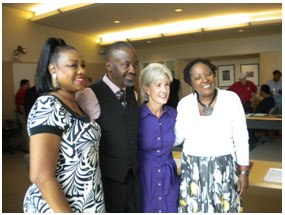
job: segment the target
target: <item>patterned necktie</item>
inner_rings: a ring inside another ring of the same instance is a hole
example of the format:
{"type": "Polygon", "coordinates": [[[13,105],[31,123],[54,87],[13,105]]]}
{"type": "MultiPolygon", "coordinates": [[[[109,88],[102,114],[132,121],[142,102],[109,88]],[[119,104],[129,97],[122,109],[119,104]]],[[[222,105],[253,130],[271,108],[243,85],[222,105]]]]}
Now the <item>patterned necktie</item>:
{"type": "Polygon", "coordinates": [[[118,99],[125,108],[127,104],[126,101],[126,94],[125,90],[121,89],[120,90],[116,92],[116,95],[118,99]]]}

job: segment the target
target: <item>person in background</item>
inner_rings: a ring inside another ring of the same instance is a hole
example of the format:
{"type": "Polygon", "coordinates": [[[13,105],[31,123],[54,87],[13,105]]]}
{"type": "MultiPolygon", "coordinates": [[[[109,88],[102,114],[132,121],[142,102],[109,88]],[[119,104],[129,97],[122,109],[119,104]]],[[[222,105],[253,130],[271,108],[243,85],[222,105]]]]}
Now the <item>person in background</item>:
{"type": "MultiPolygon", "coordinates": [[[[39,95],[36,89],[36,82],[35,85],[32,87],[26,90],[24,105],[25,114],[26,116],[26,121],[28,118],[28,116],[31,109],[35,102],[39,96],[39,95]]],[[[35,77],[35,83],[36,81],[36,75],[35,77]]]]}
{"type": "Polygon", "coordinates": [[[21,131],[23,138],[21,142],[22,146],[21,146],[23,151],[27,152],[29,147],[28,146],[28,138],[26,130],[26,116],[24,103],[25,103],[26,92],[30,87],[30,81],[26,79],[22,79],[20,82],[20,87],[17,92],[15,96],[16,112],[17,121],[18,121],[21,127],[21,131]]]}
{"type": "Polygon", "coordinates": [[[179,203],[179,212],[198,213],[220,213],[225,212],[236,213],[242,211],[242,207],[241,198],[245,193],[248,187],[249,163],[249,158],[248,135],[245,114],[240,99],[235,93],[226,90],[216,89],[216,66],[207,60],[202,58],[198,58],[188,64],[184,70],[184,81],[193,87],[193,92],[180,100],[177,109],[178,113],[175,126],[175,134],[176,136],[175,145],[184,143],[183,148],[181,170],[181,179],[179,203]]]}
{"type": "Polygon", "coordinates": [[[270,88],[270,90],[273,96],[275,96],[277,94],[282,94],[282,87],[281,72],[278,70],[274,70],[273,73],[273,78],[272,80],[268,80],[267,83],[267,84],[270,88]]]}
{"type": "Polygon", "coordinates": [[[251,102],[254,98],[256,93],[257,93],[257,88],[254,83],[246,79],[246,75],[245,73],[241,73],[239,77],[239,81],[230,86],[228,89],[229,90],[234,92],[239,96],[243,106],[245,113],[252,113],[253,111],[252,105],[251,102]]]}
{"type": "Polygon", "coordinates": [[[172,76],[170,70],[164,65],[157,63],[151,63],[141,71],[139,80],[141,92],[141,96],[144,101],[139,110],[140,116],[138,138],[140,165],[140,178],[142,190],[142,208],[144,213],[178,213],[179,180],[176,165],[172,155],[172,149],[175,139],[174,129],[177,113],[175,109],[169,106],[165,105],[168,99],[170,91],[170,84],[172,80],[172,76]]]}
{"type": "MultiPolygon", "coordinates": [[[[260,90],[260,94],[261,98],[263,98],[257,105],[255,111],[255,113],[259,113],[268,114],[273,107],[275,106],[275,102],[273,96],[271,95],[270,88],[268,85],[261,85],[260,90]]],[[[257,146],[258,138],[257,139],[255,132],[256,134],[255,129],[248,129],[249,136],[249,140],[250,150],[252,150],[257,146]]]]}
{"type": "Polygon", "coordinates": [[[84,61],[76,49],[65,43],[63,39],[49,38],[44,45],[38,62],[37,71],[37,91],[42,95],[37,100],[30,111],[27,123],[30,137],[30,179],[32,184],[27,191],[24,200],[24,213],[33,213],[68,212],[81,213],[85,212],[92,213],[105,212],[104,200],[100,169],[99,164],[99,153],[100,127],[96,122],[92,122],[79,107],[75,99],[75,93],[85,88],[85,65],[84,61]]]}
{"type": "Polygon", "coordinates": [[[274,98],[275,102],[275,106],[278,107],[278,114],[282,114],[282,84],[281,75],[282,75],[280,71],[278,70],[274,70],[273,73],[273,80],[269,80],[268,79],[267,84],[270,88],[271,93],[274,98]]]}
{"type": "Polygon", "coordinates": [[[268,85],[264,84],[265,85],[261,85],[260,90],[260,95],[263,99],[258,103],[256,109],[255,108],[255,113],[263,113],[268,114],[271,109],[275,106],[275,102],[273,97],[272,96],[270,92],[270,87],[268,85]]]}
{"type": "Polygon", "coordinates": [[[16,112],[21,115],[25,115],[25,110],[24,106],[25,96],[27,89],[31,88],[30,87],[30,81],[26,79],[22,79],[20,82],[20,87],[17,92],[15,98],[16,108],[16,112]]]}
{"type": "Polygon", "coordinates": [[[110,45],[106,52],[106,69],[107,71],[102,80],[98,81],[77,94],[77,100],[82,108],[89,115],[91,119],[97,121],[101,127],[102,131],[102,137],[100,143],[100,164],[102,175],[106,209],[107,213],[141,212],[140,201],[140,185],[138,171],[139,164],[138,159],[137,133],[138,131],[138,115],[137,96],[134,90],[135,77],[138,71],[138,61],[136,51],[130,43],[118,41],[110,45]]]}
{"type": "Polygon", "coordinates": [[[170,89],[169,98],[166,104],[169,106],[170,106],[176,109],[179,101],[179,97],[178,93],[180,88],[180,82],[179,80],[174,78],[174,71],[170,71],[172,72],[173,79],[170,85],[170,89]]]}

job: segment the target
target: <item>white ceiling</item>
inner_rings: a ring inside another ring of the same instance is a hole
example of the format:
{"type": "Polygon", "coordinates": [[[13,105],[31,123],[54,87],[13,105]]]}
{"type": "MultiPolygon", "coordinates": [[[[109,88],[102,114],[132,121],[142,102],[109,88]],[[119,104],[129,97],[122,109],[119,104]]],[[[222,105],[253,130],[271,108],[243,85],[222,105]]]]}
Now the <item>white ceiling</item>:
{"type": "MultiPolygon", "coordinates": [[[[235,13],[248,13],[282,9],[282,3],[151,3],[144,4],[140,3],[98,3],[83,8],[53,16],[36,21],[36,23],[80,33],[95,37],[96,35],[118,31],[127,30],[138,27],[164,24],[170,22],[181,21],[187,19],[199,19],[211,16],[217,16],[235,13]],[[182,8],[183,12],[177,13],[173,11],[177,8],[182,8]],[[114,24],[113,20],[120,20],[121,24],[114,24]]],[[[152,41],[158,41],[163,40],[168,41],[172,41],[189,37],[191,38],[216,37],[227,34],[228,36],[242,34],[235,29],[234,29],[220,31],[197,33],[196,34],[167,38],[157,39],[152,41]]],[[[245,30],[243,34],[258,34],[274,32],[282,32],[282,24],[272,25],[252,26],[243,29],[245,30]]],[[[5,3],[4,6],[16,7],[25,10],[29,10],[35,4],[13,3],[5,3]]],[[[137,42],[137,44],[142,44],[146,41],[141,42],[137,42]]]]}

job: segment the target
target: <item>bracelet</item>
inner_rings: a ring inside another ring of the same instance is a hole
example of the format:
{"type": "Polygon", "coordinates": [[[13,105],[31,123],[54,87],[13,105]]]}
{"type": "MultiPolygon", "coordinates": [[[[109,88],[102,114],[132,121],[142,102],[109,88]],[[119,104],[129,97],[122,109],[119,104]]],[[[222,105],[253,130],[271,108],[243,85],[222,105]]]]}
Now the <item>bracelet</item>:
{"type": "Polygon", "coordinates": [[[245,175],[247,175],[248,176],[250,172],[247,170],[243,171],[240,171],[240,174],[245,175]]]}

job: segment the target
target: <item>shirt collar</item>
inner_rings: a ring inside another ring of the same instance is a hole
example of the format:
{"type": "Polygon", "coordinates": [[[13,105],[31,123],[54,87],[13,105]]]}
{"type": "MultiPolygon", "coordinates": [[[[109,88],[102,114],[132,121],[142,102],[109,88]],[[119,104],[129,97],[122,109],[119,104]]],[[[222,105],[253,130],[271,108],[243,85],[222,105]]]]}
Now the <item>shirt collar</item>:
{"type": "MultiPolygon", "coordinates": [[[[141,105],[140,112],[140,117],[141,119],[147,117],[149,115],[153,115],[153,114],[149,109],[146,104],[146,102],[145,102],[141,105]]],[[[163,107],[163,113],[161,117],[165,114],[165,113],[170,114],[168,107],[165,105],[163,107]]]]}
{"type": "MultiPolygon", "coordinates": [[[[121,89],[120,87],[119,89],[119,87],[112,82],[108,77],[106,74],[105,74],[103,78],[103,82],[105,82],[110,88],[113,92],[114,93],[115,93],[121,89]]],[[[125,87],[123,88],[122,89],[125,90],[126,90],[126,87],[125,87]]]]}

